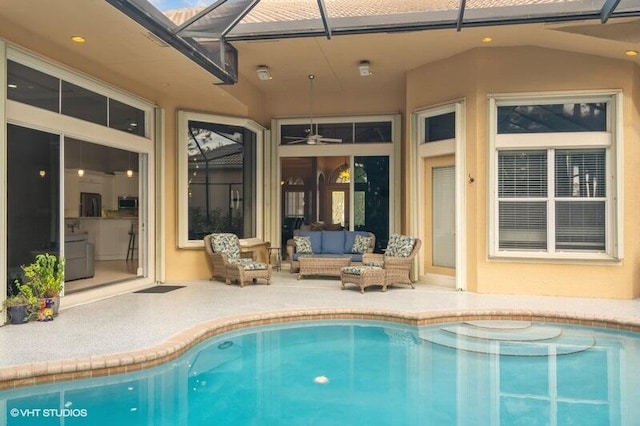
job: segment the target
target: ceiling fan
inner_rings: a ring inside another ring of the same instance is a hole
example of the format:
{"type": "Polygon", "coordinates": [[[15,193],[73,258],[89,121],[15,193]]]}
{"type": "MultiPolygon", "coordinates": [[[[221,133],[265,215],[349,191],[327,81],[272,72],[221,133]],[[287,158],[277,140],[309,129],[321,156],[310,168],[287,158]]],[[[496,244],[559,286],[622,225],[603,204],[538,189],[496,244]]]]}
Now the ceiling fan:
{"type": "Polygon", "coordinates": [[[305,137],[284,137],[287,139],[293,139],[289,144],[305,143],[309,145],[317,145],[329,143],[341,143],[342,139],[324,137],[314,132],[313,113],[313,102],[314,88],[313,83],[316,75],[310,74],[308,77],[310,81],[310,124],[309,129],[306,130],[307,136],[305,137]]]}

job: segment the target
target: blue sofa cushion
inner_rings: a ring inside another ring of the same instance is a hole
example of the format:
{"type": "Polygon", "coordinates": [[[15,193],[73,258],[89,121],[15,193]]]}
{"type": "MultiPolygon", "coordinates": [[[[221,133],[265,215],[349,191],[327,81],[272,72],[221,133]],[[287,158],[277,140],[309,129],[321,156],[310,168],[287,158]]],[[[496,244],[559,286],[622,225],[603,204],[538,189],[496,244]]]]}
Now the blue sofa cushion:
{"type": "Polygon", "coordinates": [[[361,261],[362,255],[348,254],[331,254],[323,253],[305,254],[301,254],[295,253],[291,256],[294,261],[298,261],[299,259],[304,257],[323,258],[338,258],[345,257],[350,258],[354,261],[361,261]],[[361,260],[354,260],[358,255],[361,260]]]}
{"type": "Polygon", "coordinates": [[[322,253],[322,231],[299,231],[297,236],[304,237],[310,237],[311,241],[312,253],[322,253]]]}
{"type": "Polygon", "coordinates": [[[321,253],[326,254],[341,254],[345,253],[344,249],[345,245],[345,231],[322,231],[322,248],[321,253]]]}
{"type": "Polygon", "coordinates": [[[354,244],[356,235],[360,235],[365,237],[369,236],[369,233],[365,231],[345,231],[345,243],[343,248],[343,252],[346,253],[352,253],[352,251],[354,244]]]}

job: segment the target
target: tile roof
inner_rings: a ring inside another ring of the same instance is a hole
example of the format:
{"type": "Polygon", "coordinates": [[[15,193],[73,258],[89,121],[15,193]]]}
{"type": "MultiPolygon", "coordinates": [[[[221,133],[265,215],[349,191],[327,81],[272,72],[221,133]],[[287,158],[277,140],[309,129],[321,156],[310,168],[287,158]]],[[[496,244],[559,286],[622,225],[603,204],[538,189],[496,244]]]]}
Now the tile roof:
{"type": "MultiPolygon", "coordinates": [[[[204,148],[205,155],[209,160],[209,166],[216,166],[220,167],[225,166],[241,166],[243,163],[243,152],[242,147],[237,144],[229,144],[227,145],[223,145],[210,149],[204,148]]],[[[193,164],[195,162],[199,164],[204,164],[204,159],[201,153],[194,149],[190,149],[189,158],[189,162],[193,164]]]]}
{"type": "MultiPolygon", "coordinates": [[[[391,1],[385,0],[357,2],[353,0],[324,0],[329,18],[340,18],[394,15],[406,13],[413,13],[443,11],[457,11],[459,7],[459,0],[395,0],[391,1]]],[[[302,0],[261,0],[252,10],[249,14],[242,19],[241,23],[261,23],[316,19],[320,17],[319,9],[316,1],[302,0]]],[[[475,9],[487,9],[504,7],[559,4],[564,3],[583,3],[580,0],[470,0],[466,4],[466,10],[475,9]]],[[[167,10],[163,12],[170,20],[179,25],[203,10],[203,6],[181,9],[167,10]]]]}

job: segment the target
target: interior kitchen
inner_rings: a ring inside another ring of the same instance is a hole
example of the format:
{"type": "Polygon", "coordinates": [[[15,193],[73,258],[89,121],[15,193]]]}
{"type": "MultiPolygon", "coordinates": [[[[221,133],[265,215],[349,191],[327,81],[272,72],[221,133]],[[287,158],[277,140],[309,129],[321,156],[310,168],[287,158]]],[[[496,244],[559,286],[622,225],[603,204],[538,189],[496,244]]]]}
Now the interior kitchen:
{"type": "Polygon", "coordinates": [[[64,159],[64,219],[65,227],[64,250],[66,263],[65,274],[65,294],[93,287],[125,281],[138,275],[138,241],[139,213],[138,196],[139,189],[138,172],[139,154],[132,152],[67,138],[65,142],[64,159]]]}

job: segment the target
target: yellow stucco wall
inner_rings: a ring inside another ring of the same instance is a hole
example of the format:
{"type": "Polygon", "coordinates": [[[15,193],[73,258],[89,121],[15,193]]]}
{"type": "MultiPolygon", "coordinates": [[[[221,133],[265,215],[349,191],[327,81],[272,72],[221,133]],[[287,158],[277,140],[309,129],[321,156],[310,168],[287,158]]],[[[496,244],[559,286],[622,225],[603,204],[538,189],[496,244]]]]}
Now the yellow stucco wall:
{"type": "MultiPolygon", "coordinates": [[[[626,61],[531,47],[508,48],[480,48],[409,71],[405,81],[394,87],[360,93],[348,87],[344,92],[316,98],[314,109],[317,114],[356,114],[400,112],[403,116],[403,159],[407,156],[410,140],[411,111],[464,98],[466,102],[466,140],[467,172],[476,179],[466,187],[467,227],[467,289],[483,293],[546,294],[625,298],[640,297],[640,227],[636,212],[640,210],[639,177],[639,106],[640,72],[635,64],[626,61]],[[624,206],[624,260],[607,264],[534,262],[488,260],[487,195],[487,94],[495,93],[533,92],[622,88],[624,92],[624,158],[623,179],[625,191],[624,206]]],[[[220,87],[195,83],[196,78],[185,78],[175,82],[178,86],[149,87],[125,75],[110,74],[101,66],[70,50],[62,50],[46,40],[30,40],[27,32],[3,31],[0,35],[20,45],[155,102],[165,110],[164,187],[166,279],[172,281],[207,277],[210,272],[202,249],[177,249],[177,188],[176,157],[177,153],[176,114],[179,109],[240,117],[248,117],[267,127],[274,116],[304,115],[307,110],[307,92],[294,96],[287,92],[266,99],[257,87],[246,81],[234,87],[220,87]]],[[[412,212],[406,207],[411,177],[403,166],[403,230],[407,228],[412,212]]],[[[204,78],[203,72],[194,64],[189,76],[204,78]]]]}
{"type": "Polygon", "coordinates": [[[176,281],[192,279],[202,279],[210,276],[212,272],[205,255],[204,248],[192,248],[184,249],[178,248],[178,225],[177,202],[178,189],[177,164],[177,113],[181,110],[236,117],[250,117],[257,122],[264,125],[265,120],[263,106],[263,95],[254,86],[242,80],[239,88],[216,87],[212,96],[168,97],[159,100],[159,104],[165,111],[164,183],[164,211],[165,215],[164,230],[166,239],[164,264],[166,281],[176,281]],[[239,102],[235,96],[247,99],[247,103],[239,102]]]}
{"type": "Polygon", "coordinates": [[[466,136],[467,173],[475,177],[474,184],[467,184],[467,256],[468,290],[484,293],[525,294],[621,298],[640,297],[638,267],[640,222],[637,218],[639,199],[637,183],[640,178],[638,163],[640,152],[637,124],[639,119],[637,95],[639,79],[637,66],[629,62],[539,48],[519,48],[478,49],[411,71],[407,80],[407,112],[460,98],[466,98],[466,136]],[[624,160],[622,180],[625,191],[624,204],[624,259],[619,262],[569,262],[501,260],[488,258],[488,141],[487,134],[488,94],[494,94],[542,92],[547,91],[599,90],[620,89],[624,92],[623,105],[624,126],[623,130],[624,160]]]}

